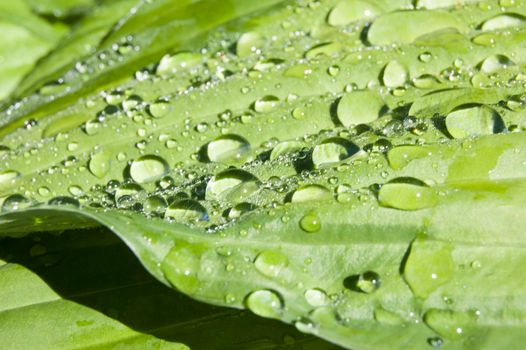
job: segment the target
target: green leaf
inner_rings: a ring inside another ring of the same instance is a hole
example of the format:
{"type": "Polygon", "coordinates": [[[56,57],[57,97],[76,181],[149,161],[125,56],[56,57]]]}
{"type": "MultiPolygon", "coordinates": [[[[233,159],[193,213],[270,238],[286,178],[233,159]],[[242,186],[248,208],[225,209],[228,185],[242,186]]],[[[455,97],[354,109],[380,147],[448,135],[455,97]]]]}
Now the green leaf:
{"type": "Polygon", "coordinates": [[[500,15],[500,7],[474,3],[451,8],[448,1],[439,3],[443,10],[409,9],[413,2],[373,2],[376,11],[362,21],[348,11],[366,11],[367,3],[346,1],[306,1],[220,2],[209,0],[145,2],[116,22],[112,15],[93,39],[97,51],[83,53],[89,75],[63,70],[76,63],[68,49],[52,57],[22,95],[26,98],[8,107],[1,118],[0,225],[3,236],[18,237],[43,231],[106,225],[127,244],[150,274],[165,284],[205,303],[252,311],[256,315],[279,320],[350,349],[412,348],[477,349],[510,348],[524,342],[526,311],[521,302],[524,292],[520,268],[526,260],[521,219],[525,213],[526,141],[524,111],[525,28],[512,21],[513,30],[482,38],[483,22],[500,15]],[[48,74],[61,82],[48,84],[48,74]]]}

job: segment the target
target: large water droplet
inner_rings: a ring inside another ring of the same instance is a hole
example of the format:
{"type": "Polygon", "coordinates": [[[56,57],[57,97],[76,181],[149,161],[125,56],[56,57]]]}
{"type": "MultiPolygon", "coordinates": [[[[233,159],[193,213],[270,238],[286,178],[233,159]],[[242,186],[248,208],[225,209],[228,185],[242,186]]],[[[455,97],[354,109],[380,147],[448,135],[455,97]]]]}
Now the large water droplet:
{"type": "Polygon", "coordinates": [[[244,138],[238,135],[228,134],[219,137],[207,145],[207,155],[210,161],[214,162],[230,164],[237,164],[242,163],[248,158],[251,148],[249,142],[244,138]]]}
{"type": "Polygon", "coordinates": [[[217,200],[222,199],[231,202],[240,202],[258,190],[260,183],[258,179],[253,175],[246,171],[238,169],[229,169],[222,172],[213,177],[208,183],[206,189],[206,200],[217,200]]]}
{"type": "Polygon", "coordinates": [[[407,80],[408,76],[405,67],[401,65],[398,61],[392,60],[385,66],[382,77],[383,84],[387,87],[391,88],[395,88],[403,86],[407,80]]]}
{"type": "Polygon", "coordinates": [[[0,172],[0,185],[9,183],[16,179],[20,174],[16,171],[11,170],[8,170],[0,172]]]}
{"type": "Polygon", "coordinates": [[[279,98],[270,94],[259,99],[254,102],[254,110],[259,113],[266,113],[270,112],[275,109],[279,106],[279,98]]]}
{"type": "Polygon", "coordinates": [[[264,39],[262,35],[256,32],[248,32],[241,35],[237,42],[236,48],[236,52],[238,56],[243,57],[247,56],[255,52],[262,47],[264,43],[264,39]]]}
{"type": "Polygon", "coordinates": [[[379,289],[381,284],[380,276],[376,273],[372,271],[368,271],[359,275],[355,275],[347,277],[344,281],[344,285],[348,288],[352,290],[368,294],[372,293],[379,289]]]}
{"type": "Polygon", "coordinates": [[[507,57],[508,56],[502,55],[493,55],[484,59],[480,64],[480,71],[487,74],[491,74],[496,72],[500,70],[506,69],[516,64],[507,57]]]}
{"type": "Polygon", "coordinates": [[[309,289],[305,291],[304,296],[308,304],[314,307],[318,307],[327,305],[329,303],[329,299],[325,291],[315,288],[317,289],[309,289]]]}
{"type": "Polygon", "coordinates": [[[206,249],[203,245],[195,243],[189,243],[181,241],[176,241],[175,245],[166,256],[162,263],[161,268],[168,281],[179,290],[185,293],[194,293],[199,286],[199,280],[198,275],[201,265],[201,256],[206,249]]]}
{"type": "Polygon", "coordinates": [[[274,160],[281,156],[288,154],[294,153],[299,151],[307,145],[303,142],[299,141],[285,141],[276,145],[272,151],[270,156],[270,160],[274,160]]]}
{"type": "Polygon", "coordinates": [[[405,210],[417,210],[435,206],[438,202],[438,195],[435,190],[429,187],[416,184],[400,182],[392,182],[382,186],[378,194],[378,199],[381,206],[405,210]]]}
{"type": "Polygon", "coordinates": [[[394,148],[389,151],[387,155],[388,160],[391,167],[396,170],[403,168],[409,164],[412,160],[423,158],[432,154],[430,147],[424,146],[407,145],[403,145],[394,148]]]}
{"type": "Polygon", "coordinates": [[[276,292],[268,290],[259,290],[250,294],[246,299],[246,304],[248,308],[255,314],[264,317],[269,318],[273,318],[278,319],[282,313],[283,304],[280,297],[276,292]]]}
{"type": "Polygon", "coordinates": [[[375,16],[381,12],[375,5],[370,3],[366,1],[356,0],[340,0],[334,7],[330,12],[327,18],[327,23],[332,26],[344,26],[349,24],[354,21],[370,18],[375,16]]]}
{"type": "Polygon", "coordinates": [[[299,225],[302,230],[308,233],[314,233],[320,231],[321,227],[321,221],[317,214],[314,212],[309,212],[300,219],[299,225]]]}
{"type": "Polygon", "coordinates": [[[377,119],[379,116],[381,110],[385,104],[380,95],[375,91],[366,90],[364,91],[355,91],[344,95],[338,103],[337,112],[338,120],[346,127],[353,125],[369,123],[377,119]]]}
{"type": "Polygon", "coordinates": [[[3,212],[12,211],[23,209],[28,207],[31,205],[31,201],[22,195],[18,194],[13,194],[4,199],[2,203],[2,210],[3,212]]]}
{"type": "Polygon", "coordinates": [[[315,147],[312,154],[312,158],[313,164],[317,167],[321,167],[325,165],[334,163],[339,162],[348,158],[359,151],[359,149],[357,146],[343,138],[331,138],[326,140],[325,140],[320,144],[315,147]]]}
{"type": "Polygon", "coordinates": [[[428,240],[417,238],[411,245],[408,257],[403,268],[403,275],[415,295],[418,297],[426,298],[438,288],[450,281],[455,271],[455,265],[451,256],[452,248],[450,244],[442,241],[428,240]]]}
{"type": "Polygon", "coordinates": [[[155,118],[161,118],[165,116],[170,112],[170,108],[168,103],[164,102],[157,102],[152,104],[151,104],[148,109],[151,116],[155,118]]]}
{"type": "Polygon", "coordinates": [[[156,214],[161,214],[165,212],[167,205],[166,200],[162,197],[157,195],[153,195],[151,196],[150,196],[144,201],[143,208],[144,213],[149,215],[156,214]]]}
{"type": "Polygon", "coordinates": [[[103,178],[109,172],[111,164],[111,159],[109,153],[104,152],[100,152],[92,155],[89,161],[88,168],[92,174],[99,178],[103,178]]]}
{"type": "Polygon", "coordinates": [[[129,171],[132,179],[136,182],[140,184],[153,182],[158,180],[164,176],[169,170],[169,167],[167,163],[164,159],[154,155],[145,155],[135,160],[131,163],[129,171]]]}
{"type": "Polygon", "coordinates": [[[201,62],[201,55],[197,53],[187,52],[182,52],[175,55],[166,55],[161,59],[156,71],[156,75],[165,76],[173,74],[182,69],[187,69],[193,67],[197,65],[201,62]]]}
{"type": "Polygon", "coordinates": [[[255,267],[259,272],[268,277],[277,277],[283,269],[288,266],[288,260],[287,256],[280,252],[267,250],[260,253],[256,258],[254,263],[255,267]]]}
{"type": "Polygon", "coordinates": [[[319,201],[328,200],[333,199],[332,193],[325,187],[317,184],[311,185],[306,185],[299,188],[294,192],[291,198],[291,202],[298,202],[319,201]]]}
{"type": "Polygon", "coordinates": [[[477,106],[458,109],[448,114],[445,121],[446,123],[447,130],[452,137],[462,139],[470,136],[489,135],[503,130],[503,122],[502,120],[495,110],[483,105],[481,106],[477,106]]]}
{"type": "Polygon", "coordinates": [[[185,222],[208,221],[208,214],[205,208],[198,202],[194,200],[190,199],[183,199],[170,204],[165,213],[165,218],[173,219],[179,222],[185,222]]]}
{"type": "Polygon", "coordinates": [[[476,327],[477,317],[475,312],[457,312],[450,310],[430,309],[425,313],[423,318],[425,323],[432,329],[444,338],[453,340],[460,339],[467,336],[474,327],[476,327]]]}
{"type": "Polygon", "coordinates": [[[482,31],[489,31],[500,30],[508,28],[515,27],[523,25],[526,21],[525,17],[519,14],[511,13],[507,13],[505,14],[501,14],[491,18],[487,20],[483,23],[481,27],[482,31]]]}

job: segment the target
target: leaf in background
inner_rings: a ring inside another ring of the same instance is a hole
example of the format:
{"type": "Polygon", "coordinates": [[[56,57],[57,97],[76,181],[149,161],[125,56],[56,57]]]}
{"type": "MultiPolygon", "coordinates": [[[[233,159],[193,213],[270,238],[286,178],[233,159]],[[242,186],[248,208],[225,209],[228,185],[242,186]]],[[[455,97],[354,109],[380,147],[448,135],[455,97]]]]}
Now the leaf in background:
{"type": "Polygon", "coordinates": [[[260,318],[246,312],[214,307],[193,301],[159,283],[143,270],[135,257],[114,234],[100,229],[86,231],[68,231],[59,235],[42,234],[22,239],[12,239],[4,240],[0,249],[0,258],[10,262],[0,268],[0,279],[2,283],[0,307],[0,334],[5,348],[32,349],[36,347],[58,349],[101,348],[138,348],[181,349],[185,347],[173,342],[180,341],[195,349],[243,349],[247,348],[272,349],[278,346],[287,349],[337,349],[337,347],[314,337],[302,334],[289,326],[260,318]]]}
{"type": "Polygon", "coordinates": [[[0,84],[0,101],[8,97],[22,79],[34,66],[37,61],[52,49],[64,33],[66,29],[59,25],[51,25],[31,12],[31,11],[24,1],[5,1],[0,4],[0,31],[2,34],[0,38],[0,75],[2,78],[0,84]]]}

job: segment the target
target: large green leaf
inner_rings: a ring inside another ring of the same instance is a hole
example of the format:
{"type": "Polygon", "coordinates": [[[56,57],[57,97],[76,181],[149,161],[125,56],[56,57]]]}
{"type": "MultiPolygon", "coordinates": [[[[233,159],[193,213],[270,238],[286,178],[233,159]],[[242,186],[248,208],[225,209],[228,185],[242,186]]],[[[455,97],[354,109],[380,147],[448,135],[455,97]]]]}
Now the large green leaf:
{"type": "MultiPolygon", "coordinates": [[[[525,57],[522,3],[504,5],[489,1],[453,7],[445,0],[438,10],[407,9],[413,2],[311,1],[216,2],[212,1],[176,2],[167,0],[143,3],[116,23],[105,35],[89,38],[99,45],[95,53],[84,52],[82,62],[89,73],[64,72],[62,84],[46,85],[49,95],[36,91],[51,75],[54,79],[75,62],[67,49],[56,52],[20,93],[26,97],[3,113],[0,185],[2,235],[16,237],[36,232],[105,225],[128,245],[148,271],[160,281],[196,299],[216,305],[249,309],[256,314],[294,324],[300,330],[353,349],[413,348],[476,349],[510,348],[524,342],[526,311],[522,302],[525,292],[520,268],[525,260],[523,232],[526,138],[524,132],[525,57]]],[[[109,16],[100,33],[106,32],[116,17],[109,16]]],[[[432,8],[427,2],[417,2],[417,7],[432,8]]]]}

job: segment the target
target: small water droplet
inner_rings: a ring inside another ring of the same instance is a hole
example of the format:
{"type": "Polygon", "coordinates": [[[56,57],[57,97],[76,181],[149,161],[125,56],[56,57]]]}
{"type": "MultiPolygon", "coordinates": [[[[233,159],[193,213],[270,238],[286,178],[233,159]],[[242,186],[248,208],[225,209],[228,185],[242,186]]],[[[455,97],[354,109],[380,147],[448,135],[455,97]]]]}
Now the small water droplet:
{"type": "Polygon", "coordinates": [[[250,294],[246,299],[246,304],[248,308],[255,314],[262,317],[269,318],[279,318],[282,312],[283,304],[280,297],[276,292],[268,290],[259,290],[250,294]]]}
{"type": "Polygon", "coordinates": [[[268,250],[260,253],[256,258],[254,262],[255,267],[259,272],[268,277],[277,277],[283,269],[288,266],[288,258],[283,253],[276,251],[272,251],[268,250]]]}
{"type": "Polygon", "coordinates": [[[301,218],[300,223],[299,221],[300,228],[304,231],[308,233],[314,233],[320,231],[321,227],[321,221],[317,214],[314,212],[309,212],[301,218]]]}

